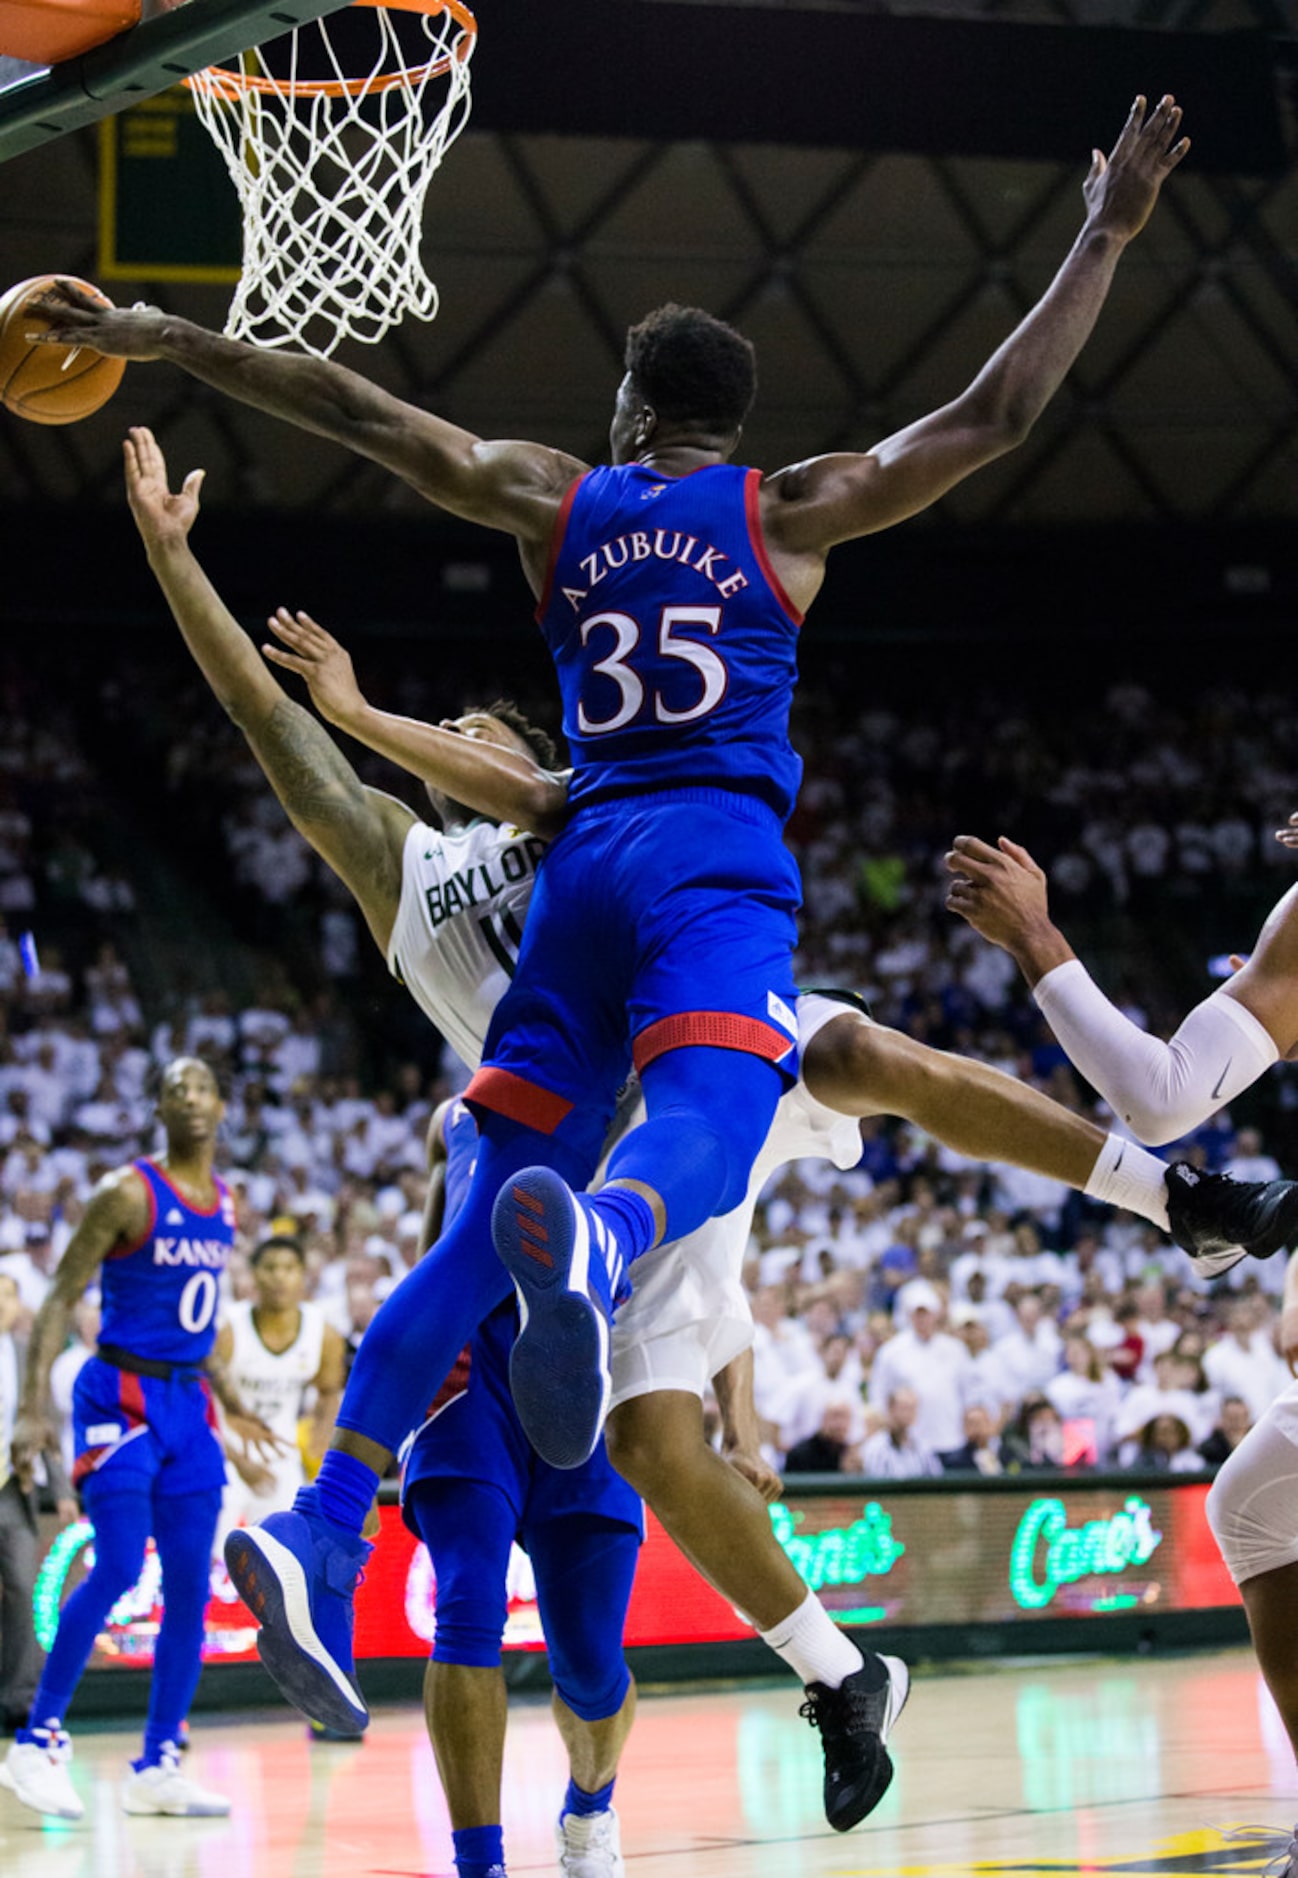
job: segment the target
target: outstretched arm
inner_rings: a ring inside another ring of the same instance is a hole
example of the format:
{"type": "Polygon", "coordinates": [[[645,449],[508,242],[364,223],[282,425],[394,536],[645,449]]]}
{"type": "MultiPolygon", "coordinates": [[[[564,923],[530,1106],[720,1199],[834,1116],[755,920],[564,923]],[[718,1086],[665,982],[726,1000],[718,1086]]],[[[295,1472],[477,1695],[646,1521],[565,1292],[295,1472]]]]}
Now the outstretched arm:
{"type": "Polygon", "coordinates": [[[287,696],[236,619],[231,615],[189,547],[189,534],[198,513],[203,471],[190,472],[179,494],[170,493],[163,453],[149,429],[133,428],[124,445],[128,499],[154,572],[188,647],[223,708],[238,725],[294,825],[354,894],[380,948],[385,950],[400,899],[403,843],[415,816],[394,799],[364,786],[326,731],[307,710],[287,696]]]}
{"type": "Polygon", "coordinates": [[[66,1345],[72,1309],[113,1247],[140,1238],[149,1225],[149,1204],[143,1178],[130,1166],[114,1170],[101,1180],[90,1197],[81,1220],[68,1243],[32,1328],[22,1398],[13,1424],[11,1452],[13,1470],[21,1485],[29,1486],[34,1458],[56,1441],[49,1417],[49,1380],[52,1363],[66,1345]]]}
{"type": "Polygon", "coordinates": [[[946,861],[954,877],[946,904],[1014,956],[1032,987],[1034,999],[1068,1057],[1142,1143],[1160,1145],[1179,1139],[1238,1096],[1278,1058],[1279,1050],[1263,1019],[1242,996],[1223,986],[1191,1011],[1168,1041],[1149,1035],[1106,997],[1048,916],[1045,874],[1024,848],[1002,837],[995,848],[973,837],[958,837],[946,861]]]}
{"type": "Polygon", "coordinates": [[[929,506],[966,476],[1021,442],[1072,366],[1091,331],[1110,286],[1120,253],[1146,223],[1163,183],[1190,146],[1177,136],[1182,111],[1168,96],[1147,116],[1144,98],[1139,97],[1109,158],[1097,150],[1083,189],[1087,216],[1073,247],[1045,295],[956,400],[877,444],[867,455],[831,455],[784,470],[764,484],[763,517],[771,547],[787,554],[823,555],[834,543],[883,529],[929,506]]]}
{"type": "Polygon", "coordinates": [[[389,394],[365,378],[333,362],[233,341],[154,308],[121,309],[101,306],[65,279],[37,304],[45,326],[30,335],[38,342],[74,345],[132,360],[166,360],[222,392],[307,430],[329,438],[395,472],[431,502],[461,517],[515,534],[523,545],[525,563],[539,593],[550,534],[562,495],[586,466],[563,452],[526,442],[489,442],[389,394]]]}
{"type": "Polygon", "coordinates": [[[349,654],[310,614],[280,608],[268,623],[282,645],[265,644],[262,649],[269,660],[300,675],[308,684],[314,705],[326,720],[421,779],[434,790],[482,814],[549,839],[558,833],[567,817],[567,785],[563,778],[547,771],[520,750],[507,749],[452,729],[381,711],[370,705],[357,687],[349,654]]]}

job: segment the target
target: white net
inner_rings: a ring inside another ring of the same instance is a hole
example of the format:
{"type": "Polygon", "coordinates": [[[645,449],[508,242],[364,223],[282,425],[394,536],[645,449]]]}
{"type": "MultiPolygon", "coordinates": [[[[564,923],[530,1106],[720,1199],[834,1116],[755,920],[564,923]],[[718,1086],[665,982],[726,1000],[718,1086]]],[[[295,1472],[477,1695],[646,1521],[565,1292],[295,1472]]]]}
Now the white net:
{"type": "Polygon", "coordinates": [[[213,67],[188,79],[198,115],[217,145],[240,195],[243,227],[243,269],[225,327],[226,335],[271,347],[294,346],[326,358],[345,336],[375,343],[408,313],[425,320],[435,317],[439,295],[420,258],[424,197],[446,150],[463,128],[471,111],[469,60],[477,34],[472,14],[456,0],[423,0],[427,8],[397,13],[380,4],[365,4],[295,29],[272,48],[243,54],[237,69],[213,67]],[[354,44],[342,54],[333,22],[346,19],[353,40],[358,17],[370,41],[359,64],[354,44]]]}

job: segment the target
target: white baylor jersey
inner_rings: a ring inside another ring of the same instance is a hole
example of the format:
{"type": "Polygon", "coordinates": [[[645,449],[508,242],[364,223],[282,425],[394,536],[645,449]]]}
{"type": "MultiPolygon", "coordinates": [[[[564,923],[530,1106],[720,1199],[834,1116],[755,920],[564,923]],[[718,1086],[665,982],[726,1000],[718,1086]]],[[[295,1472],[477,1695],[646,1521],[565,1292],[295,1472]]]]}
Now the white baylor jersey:
{"type": "Polygon", "coordinates": [[[262,1341],[254,1325],[251,1300],[232,1302],[225,1314],[234,1338],[229,1373],[245,1409],[264,1420],[296,1452],[297,1426],[304,1391],[320,1371],[326,1319],[322,1305],[312,1301],[302,1302],[299,1333],[293,1344],[280,1353],[271,1352],[262,1341]]]}
{"type": "Polygon", "coordinates": [[[411,826],[404,846],[402,893],[388,949],[388,967],[467,1066],[477,1069],[491,1015],[512,978],[537,867],[546,845],[539,837],[483,820],[442,833],[420,822],[411,826]]]}

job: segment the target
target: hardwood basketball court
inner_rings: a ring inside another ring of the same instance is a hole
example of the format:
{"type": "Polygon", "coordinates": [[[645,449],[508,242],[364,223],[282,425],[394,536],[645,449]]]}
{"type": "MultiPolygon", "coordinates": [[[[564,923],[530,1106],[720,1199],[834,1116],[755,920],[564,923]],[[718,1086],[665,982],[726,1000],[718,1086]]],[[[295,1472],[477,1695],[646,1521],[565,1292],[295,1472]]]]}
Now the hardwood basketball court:
{"type": "MultiPolygon", "coordinates": [[[[1174,1873],[1180,1878],[1266,1871],[1271,1853],[1225,1836],[1241,1825],[1288,1833],[1298,1812],[1298,1781],[1287,1742],[1248,1653],[1235,1651],[1167,1659],[1080,1659],[922,1674],[894,1739],[897,1779],[877,1813],[850,1836],[830,1833],[819,1811],[819,1741],[798,1717],[793,1685],[645,1696],[617,1794],[629,1878],[975,1878],[977,1874],[1174,1873]]],[[[6,1878],[412,1878],[452,1871],[446,1813],[419,1715],[413,1706],[380,1710],[360,1746],[312,1744],[298,1721],[282,1715],[196,1719],[192,1759],[195,1776],[235,1800],[228,1821],[127,1819],[119,1810],[116,1785],[139,1736],[120,1732],[77,1734],[76,1782],[88,1805],[82,1825],[43,1822],[0,1792],[0,1870],[6,1878]]],[[[544,1702],[513,1707],[505,1786],[505,1840],[511,1874],[555,1872],[551,1822],[565,1783],[563,1755],[544,1702]]]]}

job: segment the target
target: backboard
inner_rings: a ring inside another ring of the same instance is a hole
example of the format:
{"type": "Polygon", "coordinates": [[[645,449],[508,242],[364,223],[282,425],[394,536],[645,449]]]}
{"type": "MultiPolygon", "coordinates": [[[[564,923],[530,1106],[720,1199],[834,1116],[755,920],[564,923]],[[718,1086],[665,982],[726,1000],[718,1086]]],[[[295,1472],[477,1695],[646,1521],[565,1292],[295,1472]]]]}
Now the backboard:
{"type": "Polygon", "coordinates": [[[89,52],[48,67],[0,54],[0,162],[168,89],[184,77],[286,32],[292,27],[339,10],[349,0],[183,0],[171,5],[146,0],[139,23],[89,52]]]}

